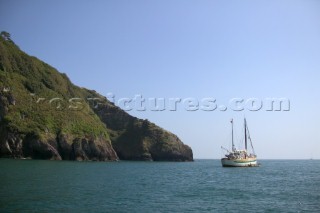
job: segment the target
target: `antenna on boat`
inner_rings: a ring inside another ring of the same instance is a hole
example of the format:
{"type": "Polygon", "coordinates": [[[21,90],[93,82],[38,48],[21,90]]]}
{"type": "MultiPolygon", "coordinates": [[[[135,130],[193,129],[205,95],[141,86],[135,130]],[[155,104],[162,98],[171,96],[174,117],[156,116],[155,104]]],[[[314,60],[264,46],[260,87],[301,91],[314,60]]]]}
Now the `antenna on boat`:
{"type": "Polygon", "coordinates": [[[232,127],[232,151],[236,150],[235,149],[234,143],[233,130],[233,119],[231,119],[231,122],[230,120],[232,127]]]}

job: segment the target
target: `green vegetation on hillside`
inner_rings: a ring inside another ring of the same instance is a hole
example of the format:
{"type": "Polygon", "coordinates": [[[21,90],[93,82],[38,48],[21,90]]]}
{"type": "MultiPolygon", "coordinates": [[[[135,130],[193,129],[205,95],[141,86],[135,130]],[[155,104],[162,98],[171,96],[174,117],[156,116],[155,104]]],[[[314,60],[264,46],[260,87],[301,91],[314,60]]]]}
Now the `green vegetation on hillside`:
{"type": "Polygon", "coordinates": [[[118,158],[128,160],[156,160],[179,161],[193,161],[193,156],[191,148],[185,145],[173,134],[146,120],[135,118],[110,102],[104,97],[94,91],[79,87],[72,84],[68,77],[35,57],[31,57],[19,49],[11,39],[9,33],[1,33],[0,40],[0,157],[52,159],[83,160],[117,160],[118,158]]]}
{"type": "Polygon", "coordinates": [[[76,136],[97,137],[97,136],[108,137],[105,126],[93,112],[89,106],[87,99],[91,95],[89,91],[78,87],[72,84],[66,75],[60,73],[52,67],[34,57],[29,56],[17,48],[15,44],[11,42],[7,42],[4,38],[0,37],[0,87],[2,95],[11,95],[15,104],[8,105],[8,111],[2,121],[7,123],[12,130],[25,133],[33,132],[42,137],[49,133],[57,134],[60,133],[71,134],[76,136]]]}

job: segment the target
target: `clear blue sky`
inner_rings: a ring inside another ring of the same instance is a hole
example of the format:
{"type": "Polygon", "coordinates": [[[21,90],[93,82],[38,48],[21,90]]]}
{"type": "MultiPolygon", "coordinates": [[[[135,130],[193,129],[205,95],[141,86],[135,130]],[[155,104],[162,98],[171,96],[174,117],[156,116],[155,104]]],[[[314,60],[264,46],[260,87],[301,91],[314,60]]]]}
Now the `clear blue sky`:
{"type": "Polygon", "coordinates": [[[221,158],[220,145],[230,147],[230,118],[234,117],[237,142],[240,141],[242,120],[246,115],[256,151],[260,158],[320,158],[320,82],[320,1],[313,0],[261,1],[250,0],[238,1],[154,0],[156,1],[102,0],[87,1],[79,0],[52,1],[40,0],[0,0],[0,30],[5,30],[11,33],[13,39],[24,51],[41,59],[68,75],[75,84],[95,90],[104,95],[110,92],[114,93],[116,98],[131,97],[139,93],[145,97],[184,98],[193,97],[199,99],[209,97],[217,99],[217,104],[227,104],[230,98],[252,98],[285,97],[291,100],[291,110],[287,112],[267,112],[263,110],[254,112],[247,110],[236,112],[231,110],[223,111],[217,110],[208,112],[200,111],[185,111],[182,106],[175,112],[169,111],[155,112],[148,110],[144,112],[130,111],[132,115],[147,119],[176,134],[193,149],[195,158],[221,158]]]}

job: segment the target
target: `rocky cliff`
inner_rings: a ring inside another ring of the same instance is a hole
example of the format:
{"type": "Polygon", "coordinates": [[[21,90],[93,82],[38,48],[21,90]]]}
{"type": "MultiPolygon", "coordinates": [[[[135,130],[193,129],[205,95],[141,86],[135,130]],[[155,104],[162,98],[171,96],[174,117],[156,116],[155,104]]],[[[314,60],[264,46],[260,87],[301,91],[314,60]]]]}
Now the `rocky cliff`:
{"type": "Polygon", "coordinates": [[[147,120],[142,120],[131,116],[116,106],[107,102],[102,102],[95,112],[107,126],[113,146],[120,159],[131,160],[144,160],[167,161],[193,161],[193,154],[190,147],[182,143],[180,139],[175,135],[159,127],[147,120]]]}
{"type": "Polygon", "coordinates": [[[60,73],[52,67],[36,58],[28,55],[22,51],[10,40],[0,37],[0,157],[64,160],[97,160],[102,161],[122,159],[126,160],[185,161],[193,161],[192,149],[181,142],[177,136],[163,129],[148,121],[135,118],[119,108],[99,94],[93,91],[73,85],[66,75],[60,73]],[[99,100],[99,105],[93,104],[92,100],[99,100]]]}

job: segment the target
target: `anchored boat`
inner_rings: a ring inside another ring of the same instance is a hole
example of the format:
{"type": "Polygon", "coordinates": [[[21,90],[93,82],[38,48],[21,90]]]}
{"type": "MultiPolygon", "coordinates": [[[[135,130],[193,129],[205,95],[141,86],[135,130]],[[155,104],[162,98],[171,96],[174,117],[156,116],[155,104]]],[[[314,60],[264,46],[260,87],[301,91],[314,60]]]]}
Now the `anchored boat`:
{"type": "Polygon", "coordinates": [[[224,147],[220,147],[228,152],[225,156],[225,157],[221,159],[222,166],[225,167],[255,167],[260,165],[257,162],[257,157],[254,151],[254,150],[250,136],[249,131],[247,124],[246,119],[244,119],[244,134],[245,148],[244,150],[236,149],[235,144],[234,146],[233,127],[233,119],[231,120],[232,130],[232,152],[225,148],[224,147]],[[248,151],[248,141],[250,142],[251,148],[251,152],[248,151]]]}

